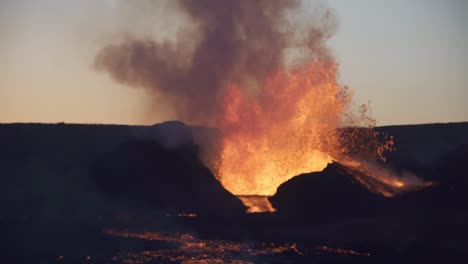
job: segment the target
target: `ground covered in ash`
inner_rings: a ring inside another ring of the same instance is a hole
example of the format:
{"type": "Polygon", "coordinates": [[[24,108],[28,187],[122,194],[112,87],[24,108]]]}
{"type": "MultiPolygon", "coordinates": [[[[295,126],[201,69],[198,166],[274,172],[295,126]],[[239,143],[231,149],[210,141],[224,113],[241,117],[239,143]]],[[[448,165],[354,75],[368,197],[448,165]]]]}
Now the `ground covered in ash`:
{"type": "Polygon", "coordinates": [[[1,179],[0,220],[2,262],[9,263],[392,263],[396,262],[421,263],[465,263],[468,259],[468,183],[467,179],[468,123],[382,127],[378,129],[395,136],[397,151],[389,156],[389,164],[397,172],[410,172],[435,184],[388,199],[370,191],[357,182],[353,171],[339,163],[330,164],[323,172],[300,175],[284,183],[270,200],[277,212],[247,214],[242,202],[224,189],[202,162],[199,155],[208,149],[200,149],[197,143],[214,148],[216,130],[199,127],[191,128],[178,121],[150,126],[78,125],[56,124],[0,124],[0,175],[1,179]]]}

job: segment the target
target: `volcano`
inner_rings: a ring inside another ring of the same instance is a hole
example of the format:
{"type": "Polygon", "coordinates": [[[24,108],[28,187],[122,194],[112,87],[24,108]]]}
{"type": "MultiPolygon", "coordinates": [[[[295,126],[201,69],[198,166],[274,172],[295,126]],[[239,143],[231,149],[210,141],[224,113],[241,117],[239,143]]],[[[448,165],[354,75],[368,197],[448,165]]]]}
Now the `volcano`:
{"type": "MultiPolygon", "coordinates": [[[[0,218],[3,233],[9,238],[7,262],[54,262],[62,258],[76,262],[84,262],[89,255],[96,262],[107,262],[112,259],[123,260],[118,262],[157,262],[170,257],[187,260],[195,256],[198,260],[231,258],[237,261],[263,262],[285,260],[309,263],[323,260],[352,261],[420,260],[443,259],[448,255],[455,260],[466,259],[466,187],[465,172],[467,124],[433,125],[378,128],[395,132],[406,140],[395,142],[408,152],[393,153],[386,167],[407,164],[399,170],[419,167],[418,176],[435,184],[422,188],[413,188],[403,191],[396,185],[389,184],[356,164],[335,162],[328,164],[324,170],[296,175],[279,186],[272,197],[260,196],[249,196],[263,213],[248,214],[240,199],[228,191],[207,167],[199,155],[216,148],[217,139],[207,140],[218,133],[213,129],[187,126],[180,122],[170,122],[152,126],[10,124],[0,126],[0,164],[2,168],[2,210],[9,213],[0,218]],[[422,149],[428,157],[436,157],[429,163],[420,163],[420,155],[407,158],[407,153],[419,153],[422,149]],[[423,141],[413,130],[423,131],[425,136],[423,141]],[[438,148],[425,148],[432,142],[437,142],[438,148]],[[224,258],[220,252],[223,248],[229,254],[224,258]],[[166,237],[177,237],[177,242],[166,237]],[[193,250],[201,255],[190,255],[193,250]]],[[[412,183],[400,178],[406,184],[412,183]]]]}

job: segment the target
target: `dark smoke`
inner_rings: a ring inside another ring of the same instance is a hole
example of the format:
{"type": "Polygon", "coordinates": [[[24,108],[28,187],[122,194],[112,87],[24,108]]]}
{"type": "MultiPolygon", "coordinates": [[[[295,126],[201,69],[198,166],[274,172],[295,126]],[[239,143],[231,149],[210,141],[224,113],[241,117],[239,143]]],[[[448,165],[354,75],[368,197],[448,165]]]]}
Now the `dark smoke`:
{"type": "Polygon", "coordinates": [[[217,102],[227,82],[242,84],[254,90],[257,84],[263,81],[268,74],[283,66],[285,62],[284,56],[286,48],[294,48],[304,51],[310,56],[329,57],[328,51],[324,43],[327,38],[331,36],[334,30],[334,18],[328,10],[318,19],[314,17],[304,23],[294,22],[294,15],[300,10],[301,2],[297,0],[178,0],[179,8],[188,15],[196,26],[196,32],[183,28],[176,41],[156,42],[150,39],[128,38],[120,44],[110,45],[100,50],[95,59],[95,68],[109,73],[112,78],[121,83],[131,86],[144,88],[156,97],[162,99],[170,104],[180,120],[192,123],[212,125],[217,112],[217,102]]]}

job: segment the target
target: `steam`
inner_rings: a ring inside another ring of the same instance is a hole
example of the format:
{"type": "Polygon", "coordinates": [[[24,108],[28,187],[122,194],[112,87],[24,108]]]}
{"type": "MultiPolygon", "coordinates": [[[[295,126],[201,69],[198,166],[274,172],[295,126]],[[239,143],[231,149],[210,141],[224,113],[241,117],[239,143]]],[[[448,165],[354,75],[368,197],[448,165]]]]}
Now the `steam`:
{"type": "Polygon", "coordinates": [[[301,17],[301,0],[240,0],[236,1],[226,0],[179,0],[177,3],[180,14],[173,14],[188,16],[191,23],[183,26],[174,40],[156,41],[150,38],[128,37],[120,43],[108,45],[101,49],[95,57],[95,67],[100,71],[106,72],[118,82],[129,86],[142,88],[149,92],[163,107],[169,106],[175,114],[177,119],[194,124],[213,125],[220,108],[220,99],[228,82],[250,89],[247,93],[255,95],[257,84],[264,81],[266,77],[277,69],[285,66],[288,57],[293,58],[295,53],[300,53],[302,58],[316,57],[325,60],[334,60],[324,42],[334,34],[336,26],[335,17],[328,7],[318,3],[314,17],[301,17]]]}

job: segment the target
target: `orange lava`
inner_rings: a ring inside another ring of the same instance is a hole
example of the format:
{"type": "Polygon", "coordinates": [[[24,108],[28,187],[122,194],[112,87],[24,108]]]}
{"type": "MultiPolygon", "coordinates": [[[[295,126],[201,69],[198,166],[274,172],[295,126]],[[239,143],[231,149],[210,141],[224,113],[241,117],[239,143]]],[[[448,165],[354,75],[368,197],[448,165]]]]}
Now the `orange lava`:
{"type": "Polygon", "coordinates": [[[152,241],[159,241],[169,243],[165,246],[161,243],[160,248],[138,252],[128,252],[120,251],[118,255],[113,257],[113,263],[199,263],[246,263],[283,263],[286,257],[294,259],[298,257],[305,257],[327,255],[338,257],[347,257],[360,256],[367,257],[371,254],[350,249],[334,248],[323,245],[310,248],[305,246],[301,251],[295,243],[289,244],[283,243],[243,241],[245,242],[222,240],[218,240],[200,239],[190,234],[182,233],[135,232],[124,230],[111,230],[109,229],[102,232],[110,236],[136,238],[152,241]]]}
{"type": "Polygon", "coordinates": [[[336,63],[328,63],[318,60],[314,60],[307,64],[296,68],[290,72],[279,70],[264,82],[256,96],[248,96],[246,88],[242,88],[232,84],[228,85],[223,102],[223,111],[218,121],[218,126],[221,132],[222,140],[222,150],[217,170],[219,179],[227,190],[237,195],[273,195],[280,184],[297,175],[304,173],[323,170],[340,151],[340,141],[336,129],[342,125],[342,118],[347,110],[352,96],[346,87],[340,87],[336,81],[337,67],[336,63]]]}
{"type": "Polygon", "coordinates": [[[358,162],[354,160],[342,160],[341,163],[346,166],[346,172],[351,175],[361,184],[374,193],[379,194],[385,197],[394,197],[401,194],[430,186],[434,183],[419,178],[414,175],[412,177],[397,175],[388,168],[374,164],[368,161],[364,162],[358,162]]]}
{"type": "Polygon", "coordinates": [[[167,242],[177,244],[177,247],[170,247],[140,252],[124,252],[113,258],[114,262],[123,263],[187,263],[185,264],[194,263],[234,263],[255,263],[251,260],[262,256],[280,255],[284,254],[289,255],[303,255],[297,248],[295,244],[286,244],[255,242],[247,242],[243,243],[235,241],[221,240],[213,240],[199,239],[190,234],[178,233],[167,233],[147,232],[139,233],[122,230],[104,230],[103,233],[108,235],[122,237],[133,237],[147,240],[167,242]]]}
{"type": "Polygon", "coordinates": [[[250,213],[271,212],[277,211],[276,210],[271,204],[268,199],[269,198],[268,196],[250,195],[248,196],[238,196],[238,197],[248,208],[247,212],[250,213]]]}
{"type": "MultiPolygon", "coordinates": [[[[356,112],[352,106],[352,93],[347,86],[342,86],[337,83],[338,64],[331,61],[314,58],[307,63],[299,64],[289,71],[282,69],[278,70],[263,82],[253,93],[253,87],[242,87],[233,83],[228,84],[222,101],[222,108],[217,121],[221,136],[221,152],[213,168],[218,178],[226,189],[237,196],[270,196],[275,194],[277,187],[286,181],[300,174],[321,171],[332,161],[347,161],[360,160],[368,161],[385,160],[385,153],[393,150],[393,138],[382,134],[374,130],[376,122],[369,114],[369,105],[362,105],[356,112]]],[[[249,212],[263,212],[274,211],[268,200],[243,200],[244,204],[249,207],[249,212]]],[[[405,183],[388,177],[376,178],[392,188],[403,188],[405,183]]]]}

